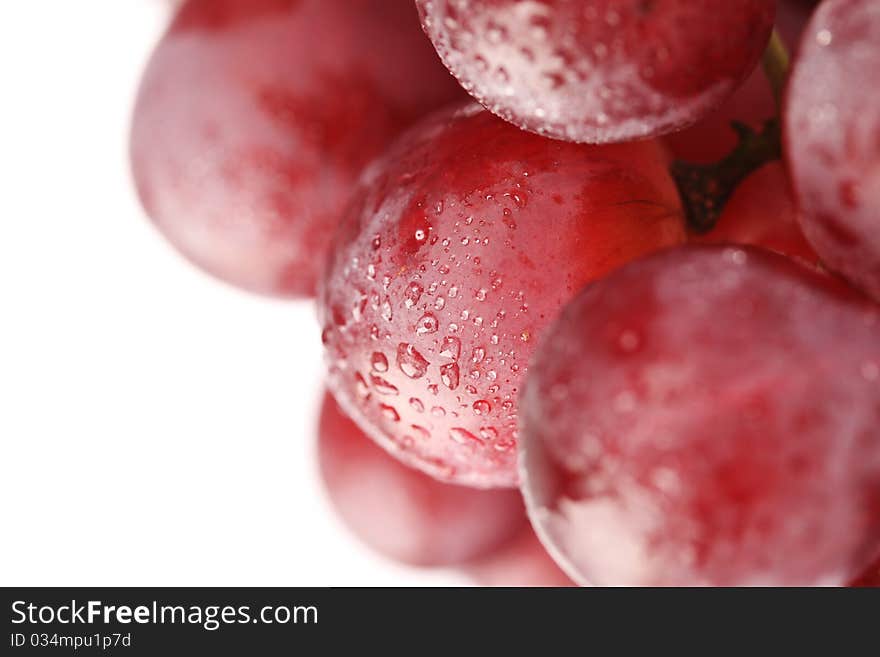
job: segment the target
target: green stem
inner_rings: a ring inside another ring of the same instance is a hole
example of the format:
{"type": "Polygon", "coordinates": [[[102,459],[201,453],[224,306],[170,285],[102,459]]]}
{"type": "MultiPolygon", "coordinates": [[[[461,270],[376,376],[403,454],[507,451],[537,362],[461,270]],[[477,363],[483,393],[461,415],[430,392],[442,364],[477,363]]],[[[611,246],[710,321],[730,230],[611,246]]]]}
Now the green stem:
{"type": "Polygon", "coordinates": [[[774,95],[778,111],[781,111],[783,94],[785,88],[790,61],[789,53],[777,30],[774,30],[764,54],[762,62],[763,68],[774,95]]]}
{"type": "MultiPolygon", "coordinates": [[[[736,122],[731,124],[738,137],[738,142],[735,148],[719,162],[708,164],[695,164],[677,161],[671,165],[670,171],[676,183],[690,228],[697,233],[706,233],[716,225],[727,203],[739,185],[752,173],[769,162],[780,159],[782,155],[780,120],[778,116],[765,122],[761,130],[757,132],[749,126],[736,122]]],[[[777,106],[777,114],[781,113],[781,105],[789,64],[788,53],[778,33],[774,30],[763,59],[764,70],[772,89],[777,106]]]]}

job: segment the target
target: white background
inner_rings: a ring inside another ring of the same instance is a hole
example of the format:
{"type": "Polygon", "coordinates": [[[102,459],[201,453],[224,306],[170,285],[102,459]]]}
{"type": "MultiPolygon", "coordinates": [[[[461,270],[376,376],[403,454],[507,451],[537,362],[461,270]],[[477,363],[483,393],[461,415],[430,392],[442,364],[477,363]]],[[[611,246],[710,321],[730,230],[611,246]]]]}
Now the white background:
{"type": "Polygon", "coordinates": [[[207,278],[177,257],[142,215],[129,180],[126,143],[129,115],[140,71],[168,16],[161,0],[3,0],[0,4],[0,454],[0,585],[356,585],[465,584],[457,573],[399,568],[373,555],[342,530],[323,497],[314,459],[316,406],[321,394],[320,342],[312,305],[284,303],[248,296],[207,278]]]}

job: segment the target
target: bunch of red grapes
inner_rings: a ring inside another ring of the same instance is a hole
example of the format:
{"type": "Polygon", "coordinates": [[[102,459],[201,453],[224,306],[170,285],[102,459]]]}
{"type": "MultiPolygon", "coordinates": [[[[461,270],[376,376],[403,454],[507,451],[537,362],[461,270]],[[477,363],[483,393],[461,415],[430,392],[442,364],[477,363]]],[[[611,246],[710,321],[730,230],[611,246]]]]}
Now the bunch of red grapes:
{"type": "Polygon", "coordinates": [[[146,72],[134,116],[131,146],[135,179],[146,211],[172,244],[201,268],[237,286],[268,295],[317,299],[328,372],[319,432],[321,468],[330,498],[349,527],[376,550],[409,564],[461,566],[482,584],[685,586],[836,586],[880,584],[880,3],[874,0],[228,0],[189,0],[180,5],[146,72]]]}

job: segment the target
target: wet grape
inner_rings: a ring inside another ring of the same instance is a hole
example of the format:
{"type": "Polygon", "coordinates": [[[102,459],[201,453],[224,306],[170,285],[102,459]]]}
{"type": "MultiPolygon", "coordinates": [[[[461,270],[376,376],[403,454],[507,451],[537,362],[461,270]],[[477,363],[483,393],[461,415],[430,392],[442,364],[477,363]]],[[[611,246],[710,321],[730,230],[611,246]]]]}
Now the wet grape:
{"type": "Polygon", "coordinates": [[[207,271],[238,286],[261,293],[286,296],[312,296],[322,258],[350,191],[363,166],[381,152],[396,134],[421,115],[464,94],[440,64],[418,25],[418,18],[410,0],[190,0],[181,6],[169,30],[155,51],[143,79],[133,118],[131,152],[134,177],[145,209],[167,239],[187,257],[207,271]]]}
{"type": "Polygon", "coordinates": [[[567,141],[598,143],[618,142],[667,133],[693,123],[724,101],[754,69],[771,34],[775,13],[774,0],[612,0],[519,2],[515,0],[416,0],[425,30],[448,68],[474,97],[499,116],[524,129],[567,141]]]}
{"type": "Polygon", "coordinates": [[[566,570],[580,582],[603,585],[844,585],[863,572],[880,548],[880,309],[837,281],[768,251],[745,247],[691,246],[666,251],[626,266],[584,290],[564,311],[535,355],[522,399],[521,436],[523,487],[531,520],[566,570]]]}
{"type": "Polygon", "coordinates": [[[845,277],[876,299],[880,299],[880,83],[880,4],[873,0],[828,0],[819,6],[804,34],[798,56],[793,65],[784,114],[787,163],[805,235],[827,266],[845,277]]]}
{"type": "Polygon", "coordinates": [[[600,147],[547,140],[511,127],[474,103],[459,109],[442,112],[420,124],[367,172],[334,244],[319,303],[331,386],[340,401],[368,434],[404,461],[442,480],[478,486],[515,486],[517,394],[536,340],[561,307],[582,285],[641,255],[685,240],[681,210],[664,151],[656,141],[600,147]]]}

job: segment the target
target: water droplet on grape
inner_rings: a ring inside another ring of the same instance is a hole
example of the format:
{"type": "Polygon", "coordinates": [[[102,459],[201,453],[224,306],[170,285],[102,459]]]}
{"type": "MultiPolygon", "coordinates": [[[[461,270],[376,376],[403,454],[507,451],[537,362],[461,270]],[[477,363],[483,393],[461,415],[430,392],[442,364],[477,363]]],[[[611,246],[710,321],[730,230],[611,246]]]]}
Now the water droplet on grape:
{"type": "Polygon", "coordinates": [[[459,366],[455,363],[450,363],[440,367],[441,380],[444,385],[451,390],[455,390],[459,384],[459,366]]]}
{"type": "Polygon", "coordinates": [[[395,396],[399,394],[398,388],[386,380],[376,375],[371,375],[370,378],[372,385],[376,392],[382,395],[389,396],[395,396]]]}
{"type": "Polygon", "coordinates": [[[352,316],[355,322],[360,322],[367,305],[368,297],[364,293],[359,291],[358,296],[353,303],[352,310],[352,316]]]}
{"type": "Polygon", "coordinates": [[[371,365],[373,370],[377,372],[386,372],[388,369],[388,362],[387,358],[383,353],[379,352],[374,352],[371,357],[371,365]]]}
{"type": "Polygon", "coordinates": [[[361,400],[365,400],[369,398],[370,394],[369,388],[367,383],[363,376],[359,373],[355,373],[355,387],[356,393],[361,400]]]}
{"type": "Polygon", "coordinates": [[[411,344],[403,343],[399,343],[397,353],[397,364],[401,371],[408,377],[412,379],[417,379],[422,377],[426,373],[429,363],[411,344]]]}
{"type": "Polygon", "coordinates": [[[398,422],[400,418],[399,414],[395,408],[389,405],[381,404],[380,406],[380,410],[383,416],[387,419],[394,422],[398,422]]]}
{"type": "Polygon", "coordinates": [[[517,225],[515,221],[512,217],[512,211],[508,208],[504,208],[502,215],[502,221],[508,228],[512,230],[517,228],[517,225]]]}
{"type": "Polygon", "coordinates": [[[513,449],[516,445],[515,440],[505,439],[503,440],[499,440],[492,445],[494,449],[499,452],[507,452],[513,449]]]}
{"type": "Polygon", "coordinates": [[[393,312],[390,300],[386,297],[383,301],[381,307],[381,315],[383,319],[387,322],[391,322],[393,318],[393,312]]]}
{"type": "Polygon", "coordinates": [[[454,427],[449,430],[449,437],[458,444],[466,444],[475,442],[480,443],[481,442],[479,438],[469,431],[460,427],[454,427]]]}
{"type": "Polygon", "coordinates": [[[484,400],[478,400],[474,402],[472,407],[476,415],[488,415],[491,411],[491,405],[488,401],[484,400]]]}
{"type": "Polygon", "coordinates": [[[461,349],[461,340],[452,336],[447,336],[442,342],[441,347],[440,356],[456,360],[459,358],[461,349]]]}
{"type": "Polygon", "coordinates": [[[435,315],[431,313],[425,313],[419,320],[416,326],[416,333],[420,335],[430,334],[436,332],[438,329],[439,323],[435,315]]]}
{"type": "Polygon", "coordinates": [[[424,440],[428,440],[431,435],[428,429],[422,426],[413,424],[411,428],[417,435],[420,439],[424,440]]]}
{"type": "Polygon", "coordinates": [[[414,307],[419,301],[423,292],[423,286],[414,280],[407,287],[404,293],[405,305],[408,309],[414,307]]]}

